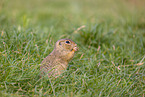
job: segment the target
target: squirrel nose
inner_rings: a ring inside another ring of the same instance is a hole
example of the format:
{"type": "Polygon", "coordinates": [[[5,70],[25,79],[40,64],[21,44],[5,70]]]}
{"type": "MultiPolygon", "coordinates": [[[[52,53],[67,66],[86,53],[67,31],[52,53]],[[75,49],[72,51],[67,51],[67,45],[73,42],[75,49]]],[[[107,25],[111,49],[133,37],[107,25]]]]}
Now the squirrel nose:
{"type": "Polygon", "coordinates": [[[76,46],[77,46],[77,44],[73,45],[76,46]]]}

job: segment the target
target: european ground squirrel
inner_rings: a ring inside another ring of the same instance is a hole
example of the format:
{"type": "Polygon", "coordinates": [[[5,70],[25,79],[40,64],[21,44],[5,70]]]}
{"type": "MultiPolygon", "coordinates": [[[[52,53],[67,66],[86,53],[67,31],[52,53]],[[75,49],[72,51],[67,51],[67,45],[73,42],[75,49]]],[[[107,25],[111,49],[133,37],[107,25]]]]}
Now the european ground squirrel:
{"type": "Polygon", "coordinates": [[[41,64],[40,69],[42,72],[43,75],[44,73],[48,75],[48,77],[53,76],[55,77],[61,74],[62,72],[63,74],[63,71],[67,69],[68,65],[68,63],[73,57],[75,53],[75,51],[79,50],[78,49],[77,44],[70,39],[61,39],[57,41],[55,45],[54,50],[43,60],[41,64]]]}

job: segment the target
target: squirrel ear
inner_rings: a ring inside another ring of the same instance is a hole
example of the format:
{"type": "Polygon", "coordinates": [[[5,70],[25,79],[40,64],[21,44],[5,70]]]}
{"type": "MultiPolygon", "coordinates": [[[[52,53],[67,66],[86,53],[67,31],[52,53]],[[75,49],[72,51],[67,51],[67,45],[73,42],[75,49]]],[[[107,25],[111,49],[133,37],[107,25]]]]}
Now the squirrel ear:
{"type": "Polygon", "coordinates": [[[61,42],[59,42],[59,45],[61,45],[61,42]]]}

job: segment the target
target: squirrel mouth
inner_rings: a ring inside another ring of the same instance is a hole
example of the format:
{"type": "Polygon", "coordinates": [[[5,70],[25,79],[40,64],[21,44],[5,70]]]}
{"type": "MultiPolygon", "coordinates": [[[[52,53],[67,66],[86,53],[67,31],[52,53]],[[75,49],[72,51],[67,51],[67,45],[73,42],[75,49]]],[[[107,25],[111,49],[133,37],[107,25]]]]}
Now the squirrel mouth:
{"type": "Polygon", "coordinates": [[[74,47],[71,51],[78,51],[78,47],[74,47]]]}
{"type": "Polygon", "coordinates": [[[72,47],[71,51],[78,51],[80,49],[76,46],[78,45],[76,43],[73,48],[72,47]]]}
{"type": "Polygon", "coordinates": [[[74,51],[78,51],[79,50],[77,46],[77,44],[73,45],[75,46],[73,49],[74,51]]]}

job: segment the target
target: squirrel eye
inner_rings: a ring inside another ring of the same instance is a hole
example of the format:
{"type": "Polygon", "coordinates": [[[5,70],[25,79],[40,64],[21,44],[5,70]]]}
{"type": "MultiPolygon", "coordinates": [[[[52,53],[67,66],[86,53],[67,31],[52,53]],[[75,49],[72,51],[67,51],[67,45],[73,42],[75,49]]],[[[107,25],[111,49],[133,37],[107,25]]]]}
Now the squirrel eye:
{"type": "Polygon", "coordinates": [[[70,41],[66,41],[67,44],[70,44],[70,41]]]}

